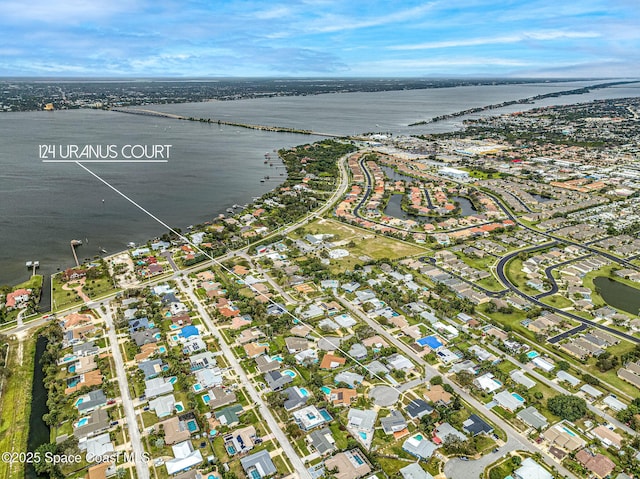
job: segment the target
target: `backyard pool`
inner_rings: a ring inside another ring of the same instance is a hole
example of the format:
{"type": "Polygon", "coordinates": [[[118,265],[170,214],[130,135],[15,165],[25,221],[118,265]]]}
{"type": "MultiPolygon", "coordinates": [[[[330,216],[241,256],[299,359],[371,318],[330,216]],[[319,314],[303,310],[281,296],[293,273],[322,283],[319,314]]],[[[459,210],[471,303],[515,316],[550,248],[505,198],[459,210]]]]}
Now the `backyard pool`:
{"type": "Polygon", "coordinates": [[[281,362],[283,361],[283,359],[281,355],[275,355],[271,357],[271,359],[276,361],[281,362]]]}
{"type": "Polygon", "coordinates": [[[517,393],[514,392],[510,394],[516,399],[524,403],[525,399],[517,393]]]}
{"type": "Polygon", "coordinates": [[[196,392],[198,392],[202,390],[203,388],[201,384],[197,383],[193,385],[193,390],[196,392]]]}
{"type": "Polygon", "coordinates": [[[70,373],[74,373],[76,368],[75,365],[70,365],[72,366],[69,366],[68,370],[70,373]]]}
{"type": "Polygon", "coordinates": [[[173,376],[169,378],[169,382],[172,384],[175,384],[177,380],[177,377],[175,376],[173,376]]]}
{"type": "Polygon", "coordinates": [[[304,388],[300,388],[300,394],[301,392],[302,396],[307,397],[309,394],[308,390],[307,390],[304,388]]]}
{"type": "Polygon", "coordinates": [[[414,437],[416,440],[421,441],[422,441],[424,437],[420,434],[416,434],[414,437]]]}
{"type": "Polygon", "coordinates": [[[175,324],[172,324],[170,327],[170,329],[174,330],[179,329],[179,326],[175,324]]]}
{"type": "Polygon", "coordinates": [[[179,402],[175,404],[175,410],[178,412],[182,412],[184,411],[184,407],[182,403],[180,402],[179,402]]]}
{"type": "Polygon", "coordinates": [[[286,375],[290,376],[291,378],[295,378],[297,375],[297,373],[292,370],[288,369],[287,369],[283,371],[283,374],[286,375]]]}
{"type": "Polygon", "coordinates": [[[362,440],[366,441],[367,439],[367,435],[366,433],[361,431],[361,432],[358,433],[362,440]]]}
{"type": "Polygon", "coordinates": [[[88,422],[88,418],[82,418],[76,423],[76,427],[81,427],[87,424],[88,422]]]}
{"type": "Polygon", "coordinates": [[[84,398],[81,397],[76,400],[75,405],[77,407],[81,404],[83,403],[84,398]]]}
{"type": "Polygon", "coordinates": [[[576,435],[574,432],[567,428],[563,426],[562,429],[568,434],[573,437],[577,436],[576,435]]]}
{"type": "Polygon", "coordinates": [[[329,395],[331,393],[331,389],[329,387],[325,386],[323,386],[322,388],[321,386],[321,391],[326,394],[329,395]]]}
{"type": "Polygon", "coordinates": [[[160,346],[158,349],[158,350],[160,353],[164,353],[166,352],[166,348],[164,346],[160,346]]]}
{"type": "Polygon", "coordinates": [[[154,338],[158,340],[160,340],[162,336],[161,333],[156,333],[155,335],[154,333],[154,338]]]}
{"type": "Polygon", "coordinates": [[[195,420],[189,420],[187,423],[188,430],[193,433],[199,429],[195,420]]]}
{"type": "Polygon", "coordinates": [[[202,396],[202,399],[205,405],[207,405],[208,404],[210,400],[210,396],[207,394],[206,394],[202,396]]]}
{"type": "Polygon", "coordinates": [[[327,422],[332,421],[333,418],[332,417],[325,408],[318,411],[320,414],[327,422]]]}
{"type": "Polygon", "coordinates": [[[532,351],[534,350],[530,351],[526,354],[529,359],[533,359],[539,356],[539,353],[536,351],[532,351]]]}

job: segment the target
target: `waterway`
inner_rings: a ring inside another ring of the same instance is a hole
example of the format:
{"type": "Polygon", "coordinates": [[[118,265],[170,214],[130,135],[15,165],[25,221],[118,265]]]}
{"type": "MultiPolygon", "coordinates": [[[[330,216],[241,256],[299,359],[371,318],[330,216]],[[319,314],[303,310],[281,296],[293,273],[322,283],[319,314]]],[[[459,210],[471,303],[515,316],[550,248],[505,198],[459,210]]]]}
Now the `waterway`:
{"type": "MultiPolygon", "coordinates": [[[[29,420],[28,451],[33,452],[41,445],[50,442],[50,431],[49,427],[43,420],[43,416],[48,413],[47,400],[47,390],[44,384],[44,374],[42,365],[39,360],[42,356],[46,349],[47,344],[47,340],[43,335],[37,338],[36,346],[32,392],[31,411],[29,420]]],[[[45,476],[38,476],[31,465],[27,465],[25,475],[26,479],[36,479],[45,476]]]]}
{"type": "MultiPolygon", "coordinates": [[[[319,138],[302,135],[270,132],[96,110],[74,110],[49,112],[0,113],[0,284],[15,284],[29,278],[25,261],[39,260],[46,280],[43,302],[48,302],[48,275],[73,264],[69,243],[71,239],[90,240],[77,250],[81,258],[91,258],[104,248],[110,253],[122,250],[129,241],[140,243],[165,232],[158,224],[74,164],[43,164],[39,157],[39,145],[81,145],[172,144],[171,159],[167,164],[142,165],[136,164],[90,165],[95,172],[172,226],[180,228],[210,220],[234,204],[244,204],[276,187],[281,177],[260,184],[262,176],[274,178],[273,170],[263,164],[264,152],[314,141],[319,138]]],[[[329,94],[313,96],[264,98],[232,101],[147,106],[152,109],[196,117],[209,117],[222,120],[305,129],[347,135],[376,131],[409,135],[458,129],[465,117],[418,127],[407,127],[410,123],[475,107],[598,83],[594,81],[576,82],[478,86],[387,92],[329,94]]],[[[585,102],[595,99],[640,96],[640,87],[633,85],[600,90],[588,94],[546,99],[534,105],[520,105],[484,112],[470,117],[493,115],[545,105],[585,102]]]]}
{"type": "Polygon", "coordinates": [[[594,277],[594,284],[605,302],[611,306],[635,315],[640,311],[640,289],[632,287],[620,282],[605,276],[594,277]]]}
{"type": "MultiPolygon", "coordinates": [[[[86,243],[76,249],[80,259],[94,257],[102,248],[112,254],[125,248],[128,242],[142,243],[165,232],[161,226],[75,164],[43,163],[39,158],[39,144],[82,145],[172,144],[171,156],[167,163],[145,164],[87,164],[90,169],[171,226],[181,228],[211,220],[234,204],[245,204],[278,186],[285,178],[285,169],[263,163],[266,151],[276,158],[273,150],[316,141],[318,137],[281,133],[273,133],[192,122],[94,110],[75,110],[50,112],[0,113],[0,284],[15,284],[30,278],[25,261],[39,260],[45,278],[56,271],[74,265],[69,241],[79,239],[86,243]],[[271,179],[261,184],[260,179],[268,175],[271,179]]],[[[43,304],[49,301],[47,281],[44,289],[43,304]]]]}

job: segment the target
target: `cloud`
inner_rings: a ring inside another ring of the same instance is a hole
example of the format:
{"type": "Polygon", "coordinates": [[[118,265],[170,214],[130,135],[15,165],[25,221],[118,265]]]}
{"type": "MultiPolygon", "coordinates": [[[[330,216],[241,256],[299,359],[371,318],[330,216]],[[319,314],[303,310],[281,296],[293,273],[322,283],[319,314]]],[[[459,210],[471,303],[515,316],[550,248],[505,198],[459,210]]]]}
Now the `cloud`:
{"type": "Polygon", "coordinates": [[[520,34],[507,35],[490,37],[484,37],[456,40],[426,42],[422,43],[390,46],[386,48],[389,50],[422,50],[446,48],[455,48],[473,46],[520,43],[527,41],[548,41],[564,39],[597,38],[601,36],[598,32],[570,32],[546,30],[548,31],[539,31],[527,32],[520,34]]]}

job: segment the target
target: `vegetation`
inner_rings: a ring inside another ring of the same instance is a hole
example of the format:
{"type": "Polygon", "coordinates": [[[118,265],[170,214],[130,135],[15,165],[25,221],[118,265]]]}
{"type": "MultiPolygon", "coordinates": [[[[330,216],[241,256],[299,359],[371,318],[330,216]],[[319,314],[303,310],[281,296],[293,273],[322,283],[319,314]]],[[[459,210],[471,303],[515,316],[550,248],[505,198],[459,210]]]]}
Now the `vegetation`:
{"type": "Polygon", "coordinates": [[[585,400],[576,396],[568,395],[558,395],[551,398],[547,401],[547,408],[555,415],[569,421],[575,421],[583,417],[587,412],[587,405],[585,400]]]}

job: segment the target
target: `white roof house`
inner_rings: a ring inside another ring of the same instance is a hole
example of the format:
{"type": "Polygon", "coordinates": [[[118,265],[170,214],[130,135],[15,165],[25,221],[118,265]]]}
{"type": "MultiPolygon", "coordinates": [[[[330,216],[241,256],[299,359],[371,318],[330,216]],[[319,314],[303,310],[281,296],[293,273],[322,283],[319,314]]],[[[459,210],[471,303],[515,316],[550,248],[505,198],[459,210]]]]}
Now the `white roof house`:
{"type": "Polygon", "coordinates": [[[515,382],[529,389],[530,389],[536,386],[536,382],[530,378],[526,376],[522,370],[515,370],[510,373],[511,379],[515,382]]]}
{"type": "Polygon", "coordinates": [[[553,475],[540,465],[530,458],[527,458],[522,461],[521,467],[514,472],[514,479],[553,479],[553,475]]]}
{"type": "Polygon", "coordinates": [[[489,393],[495,392],[500,389],[502,385],[499,381],[495,379],[493,373],[487,373],[473,380],[474,385],[483,390],[489,393]]]}
{"type": "Polygon", "coordinates": [[[190,440],[189,440],[173,445],[172,448],[175,458],[167,461],[165,464],[169,475],[172,475],[192,467],[201,463],[203,460],[200,450],[194,450],[193,446],[190,440]]]}

